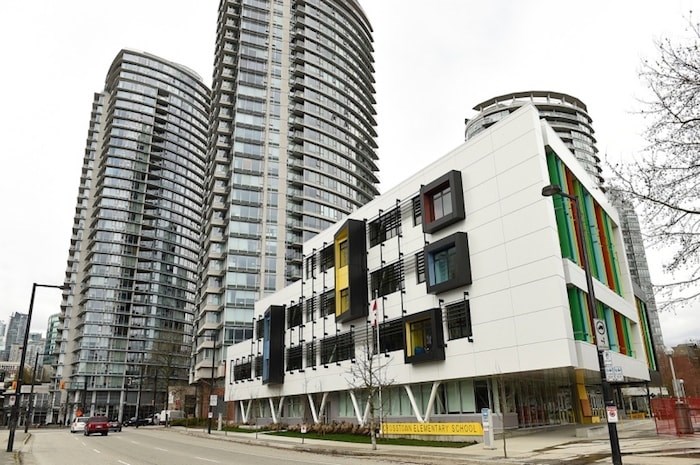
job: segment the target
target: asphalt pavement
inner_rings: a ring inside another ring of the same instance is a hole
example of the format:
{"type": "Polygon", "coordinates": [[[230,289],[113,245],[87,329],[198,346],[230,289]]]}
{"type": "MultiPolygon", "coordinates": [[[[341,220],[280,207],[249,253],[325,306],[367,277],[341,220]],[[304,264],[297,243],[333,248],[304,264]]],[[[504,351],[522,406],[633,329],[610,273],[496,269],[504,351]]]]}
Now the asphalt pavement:
{"type": "MultiPolygon", "coordinates": [[[[405,462],[435,464],[506,465],[549,465],[565,463],[569,465],[611,464],[610,446],[605,424],[586,428],[580,425],[557,426],[510,433],[506,436],[504,454],[504,441],[498,437],[494,442],[494,449],[488,449],[481,443],[460,448],[445,448],[410,446],[378,445],[378,450],[372,450],[370,445],[323,440],[294,438],[258,433],[236,433],[213,430],[210,436],[205,429],[175,427],[166,429],[173,434],[186,434],[217,440],[237,442],[335,455],[384,457],[405,462]]],[[[700,432],[684,436],[657,435],[653,420],[626,420],[618,424],[623,465],[700,465],[700,432]]],[[[16,434],[13,452],[0,451],[0,465],[21,465],[21,454],[26,443],[31,440],[31,431],[26,435],[19,429],[16,434]]],[[[8,430],[0,430],[0,444],[7,445],[8,430]]]]}

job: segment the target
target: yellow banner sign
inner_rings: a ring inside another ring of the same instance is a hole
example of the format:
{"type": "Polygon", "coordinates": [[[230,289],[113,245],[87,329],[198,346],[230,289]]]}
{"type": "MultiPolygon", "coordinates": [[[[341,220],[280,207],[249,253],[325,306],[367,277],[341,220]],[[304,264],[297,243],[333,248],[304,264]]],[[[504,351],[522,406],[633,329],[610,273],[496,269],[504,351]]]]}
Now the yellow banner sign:
{"type": "Polygon", "coordinates": [[[421,435],[459,435],[478,436],[483,435],[483,429],[480,423],[472,422],[474,423],[383,423],[382,428],[383,434],[421,435]]]}

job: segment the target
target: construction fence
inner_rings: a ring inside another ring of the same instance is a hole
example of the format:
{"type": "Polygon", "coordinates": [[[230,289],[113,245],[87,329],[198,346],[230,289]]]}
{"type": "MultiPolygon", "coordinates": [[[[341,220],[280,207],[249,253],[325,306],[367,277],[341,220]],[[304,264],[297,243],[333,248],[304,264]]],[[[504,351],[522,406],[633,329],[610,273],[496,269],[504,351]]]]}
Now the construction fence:
{"type": "Polygon", "coordinates": [[[651,407],[656,426],[657,434],[673,434],[677,435],[692,434],[700,430],[700,398],[677,398],[670,397],[666,398],[655,398],[651,400],[651,407]]]}

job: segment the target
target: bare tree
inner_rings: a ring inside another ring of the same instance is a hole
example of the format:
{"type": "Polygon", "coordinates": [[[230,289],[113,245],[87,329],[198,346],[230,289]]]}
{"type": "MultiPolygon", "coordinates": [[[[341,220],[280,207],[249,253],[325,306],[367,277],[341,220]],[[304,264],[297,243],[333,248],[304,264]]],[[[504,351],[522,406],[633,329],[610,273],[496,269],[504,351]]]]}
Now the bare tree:
{"type": "Polygon", "coordinates": [[[156,379],[163,380],[165,387],[164,409],[168,410],[168,397],[172,385],[179,386],[187,384],[187,370],[189,362],[190,351],[190,347],[183,339],[183,335],[173,332],[162,333],[161,338],[154,344],[150,362],[153,367],[156,379]]]}
{"type": "Polygon", "coordinates": [[[642,102],[644,116],[648,124],[645,134],[648,145],[645,151],[633,161],[611,167],[616,176],[611,182],[611,190],[633,203],[643,218],[650,245],[671,253],[670,261],[664,264],[665,270],[675,276],[684,276],[669,283],[657,283],[655,287],[662,298],[660,309],[692,303],[700,296],[700,226],[700,26],[689,17],[686,40],[674,41],[666,37],[657,42],[657,58],[643,60],[640,75],[649,90],[649,98],[642,102]]]}
{"type": "Polygon", "coordinates": [[[360,344],[359,355],[349,370],[348,384],[357,393],[361,394],[362,398],[366,399],[368,411],[368,426],[370,433],[372,450],[377,450],[377,434],[380,424],[378,415],[381,411],[381,392],[393,384],[393,380],[388,379],[387,372],[390,360],[379,352],[376,332],[370,328],[362,334],[361,332],[356,333],[355,342],[360,344]]]}

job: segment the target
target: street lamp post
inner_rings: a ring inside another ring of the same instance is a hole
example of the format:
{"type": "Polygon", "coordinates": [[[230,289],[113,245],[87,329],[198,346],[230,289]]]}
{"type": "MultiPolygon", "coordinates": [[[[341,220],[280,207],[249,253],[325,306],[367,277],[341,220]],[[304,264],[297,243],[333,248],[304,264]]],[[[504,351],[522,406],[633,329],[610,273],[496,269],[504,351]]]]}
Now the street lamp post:
{"type": "MultiPolygon", "coordinates": [[[[598,311],[594,291],[593,281],[588,259],[588,255],[584,240],[578,196],[568,194],[562,191],[561,187],[557,185],[547,185],[542,190],[542,195],[548,197],[558,195],[564,197],[570,201],[572,205],[573,219],[578,243],[581,245],[582,263],[585,275],[587,288],[587,306],[590,315],[604,321],[604,315],[598,311]]],[[[606,407],[615,407],[615,402],[612,393],[612,389],[607,379],[605,371],[605,365],[603,355],[603,349],[599,346],[597,351],[598,353],[598,361],[604,402],[606,407]]],[[[621,453],[616,423],[608,421],[608,430],[611,447],[612,461],[613,465],[622,465],[621,453]]]]}
{"type": "Polygon", "coordinates": [[[672,377],[672,386],[673,394],[676,399],[676,403],[682,403],[685,397],[684,388],[681,381],[677,379],[674,366],[673,358],[674,350],[670,348],[666,350],[666,354],[668,357],[670,365],[672,377]]]}
{"type": "Polygon", "coordinates": [[[19,400],[21,396],[21,388],[27,349],[30,328],[33,310],[34,300],[37,287],[64,289],[64,286],[41,284],[33,283],[32,290],[28,312],[26,328],[23,339],[23,343],[19,367],[18,366],[17,379],[15,393],[15,401],[12,407],[10,417],[8,442],[6,452],[12,452],[13,448],[19,412],[19,400]]]}

